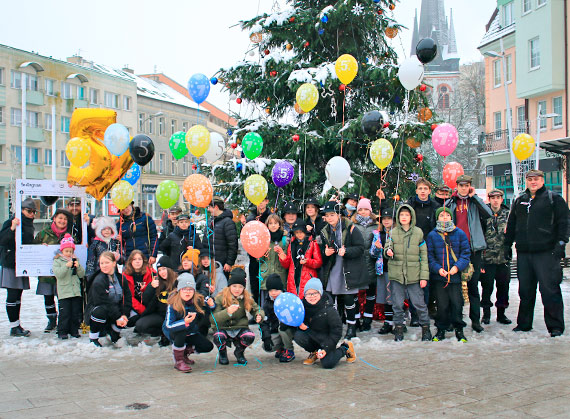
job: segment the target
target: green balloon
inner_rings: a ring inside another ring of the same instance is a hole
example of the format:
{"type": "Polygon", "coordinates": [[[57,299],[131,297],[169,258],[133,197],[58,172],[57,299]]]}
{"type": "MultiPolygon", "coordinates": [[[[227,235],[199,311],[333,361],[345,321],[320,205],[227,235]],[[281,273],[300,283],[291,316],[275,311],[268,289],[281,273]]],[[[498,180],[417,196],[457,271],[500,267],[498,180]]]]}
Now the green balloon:
{"type": "Polygon", "coordinates": [[[174,181],[170,180],[163,180],[158,186],[156,190],[156,197],[157,201],[161,208],[166,209],[170,208],[177,203],[180,195],[180,190],[178,186],[174,181]]]}
{"type": "Polygon", "coordinates": [[[263,140],[261,136],[257,133],[253,132],[248,132],[244,137],[241,144],[243,152],[247,158],[252,160],[256,158],[260,155],[263,148],[263,140]]]}
{"type": "Polygon", "coordinates": [[[169,141],[169,147],[175,159],[179,160],[188,154],[189,150],[187,148],[185,141],[186,133],[182,131],[174,133],[171,137],[169,141]]]}

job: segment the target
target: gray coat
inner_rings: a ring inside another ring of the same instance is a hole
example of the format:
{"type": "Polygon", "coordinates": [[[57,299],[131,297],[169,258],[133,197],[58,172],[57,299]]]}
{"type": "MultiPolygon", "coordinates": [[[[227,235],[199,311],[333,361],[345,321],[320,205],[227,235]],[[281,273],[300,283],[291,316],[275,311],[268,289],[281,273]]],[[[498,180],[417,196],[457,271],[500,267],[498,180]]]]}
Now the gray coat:
{"type": "MultiPolygon", "coordinates": [[[[484,250],[487,247],[485,238],[483,225],[485,224],[484,220],[491,217],[493,214],[491,210],[479,196],[475,195],[469,199],[468,214],[468,222],[470,238],[470,245],[473,252],[484,250]]],[[[449,208],[452,211],[454,224],[456,222],[456,216],[455,216],[457,207],[456,200],[459,198],[454,194],[450,199],[446,201],[445,206],[449,208]]]]}

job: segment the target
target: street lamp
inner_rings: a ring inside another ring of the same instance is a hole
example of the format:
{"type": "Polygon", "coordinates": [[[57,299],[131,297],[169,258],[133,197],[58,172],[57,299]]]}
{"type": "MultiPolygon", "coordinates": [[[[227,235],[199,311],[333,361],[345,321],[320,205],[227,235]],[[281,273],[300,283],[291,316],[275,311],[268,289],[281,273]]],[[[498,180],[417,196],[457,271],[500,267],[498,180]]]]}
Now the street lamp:
{"type": "Polygon", "coordinates": [[[540,141],[541,123],[542,119],[554,118],[555,117],[559,116],[558,114],[554,113],[545,114],[541,114],[542,108],[540,104],[540,102],[538,106],[537,124],[536,147],[536,153],[535,168],[539,170],[539,159],[540,141]]]}

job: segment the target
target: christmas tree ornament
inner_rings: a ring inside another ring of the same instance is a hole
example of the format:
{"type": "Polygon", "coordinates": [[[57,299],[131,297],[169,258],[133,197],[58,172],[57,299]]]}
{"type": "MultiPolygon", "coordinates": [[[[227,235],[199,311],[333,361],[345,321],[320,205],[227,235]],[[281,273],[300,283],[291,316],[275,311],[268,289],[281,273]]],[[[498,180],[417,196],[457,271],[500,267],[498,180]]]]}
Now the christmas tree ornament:
{"type": "Polygon", "coordinates": [[[228,136],[230,136],[234,133],[233,132],[229,127],[226,132],[228,136]]]}
{"type": "Polygon", "coordinates": [[[241,158],[245,158],[245,153],[242,151],[240,154],[241,158]]]}
{"type": "Polygon", "coordinates": [[[300,136],[298,134],[294,134],[292,137],[292,139],[295,143],[296,142],[300,140],[300,136]]]}
{"type": "Polygon", "coordinates": [[[381,1],[379,0],[373,0],[374,3],[377,4],[381,1]]]}
{"type": "Polygon", "coordinates": [[[318,32],[319,35],[323,35],[325,31],[323,30],[325,29],[319,29],[318,32]]]}
{"type": "Polygon", "coordinates": [[[398,34],[398,29],[390,26],[385,29],[385,33],[387,37],[391,39],[395,38],[398,34]]]}
{"type": "Polygon", "coordinates": [[[444,157],[448,156],[453,153],[458,143],[458,133],[456,128],[452,125],[448,123],[443,123],[436,127],[432,134],[432,143],[434,148],[437,153],[444,157]]]}
{"type": "Polygon", "coordinates": [[[435,124],[432,124],[431,126],[431,130],[434,131],[437,127],[439,125],[435,124]]]}
{"type": "Polygon", "coordinates": [[[387,167],[391,162],[393,158],[394,152],[393,146],[388,140],[384,139],[377,139],[372,145],[370,149],[370,155],[371,159],[378,168],[383,169],[387,167]]]}
{"type": "Polygon", "coordinates": [[[364,133],[370,137],[374,137],[378,135],[387,119],[387,115],[377,110],[373,110],[368,112],[363,115],[361,122],[361,127],[364,133]]]}
{"type": "Polygon", "coordinates": [[[264,51],[265,55],[269,55],[270,54],[270,50],[269,49],[265,49],[264,51]]]}
{"type": "Polygon", "coordinates": [[[417,148],[421,146],[421,142],[418,141],[414,138],[410,138],[406,139],[406,145],[407,145],[411,148],[417,148]]]}
{"type": "Polygon", "coordinates": [[[346,88],[346,85],[345,84],[341,84],[340,86],[339,84],[339,91],[343,91],[344,92],[346,88]]]}
{"type": "Polygon", "coordinates": [[[255,51],[251,50],[248,54],[253,57],[255,55],[255,51]]]}
{"type": "Polygon", "coordinates": [[[230,145],[232,149],[236,149],[237,147],[237,143],[233,143],[230,145]]]}
{"type": "Polygon", "coordinates": [[[415,156],[415,160],[419,163],[421,163],[423,160],[423,155],[420,153],[419,153],[415,156]]]}
{"type": "Polygon", "coordinates": [[[306,41],[304,44],[304,46],[305,48],[309,47],[310,44],[309,41],[306,41]]]}
{"type": "Polygon", "coordinates": [[[352,13],[356,16],[360,16],[364,11],[364,7],[357,2],[356,2],[352,9],[352,13]]]}
{"type": "Polygon", "coordinates": [[[393,200],[397,202],[400,201],[400,196],[397,194],[393,196],[393,200]]]}
{"type": "Polygon", "coordinates": [[[414,183],[417,183],[420,177],[417,173],[413,172],[408,178],[410,180],[414,183]]]}
{"type": "Polygon", "coordinates": [[[423,108],[421,108],[418,113],[418,120],[422,122],[426,122],[430,119],[432,118],[432,112],[429,108],[425,107],[423,108]]]}
{"type": "Polygon", "coordinates": [[[271,113],[271,109],[269,107],[265,109],[266,114],[270,114],[271,113]]]}
{"type": "Polygon", "coordinates": [[[218,83],[218,79],[216,77],[212,77],[210,80],[210,82],[212,85],[216,85],[218,83]]]}
{"type": "Polygon", "coordinates": [[[308,112],[312,110],[317,104],[319,99],[319,94],[317,88],[313,84],[309,83],[303,83],[298,89],[296,95],[296,100],[300,107],[304,112],[308,112]]]}
{"type": "Polygon", "coordinates": [[[396,4],[392,3],[389,5],[389,9],[392,11],[394,10],[396,6],[394,5],[396,4]]]}
{"type": "Polygon", "coordinates": [[[420,87],[420,91],[425,92],[427,88],[428,87],[424,84],[421,84],[420,87]]]}
{"type": "Polygon", "coordinates": [[[295,21],[295,17],[293,16],[289,18],[289,22],[292,23],[295,21]]]}
{"type": "Polygon", "coordinates": [[[390,124],[389,122],[384,122],[383,127],[384,128],[389,128],[390,124]]]}
{"type": "Polygon", "coordinates": [[[242,103],[242,99],[241,98],[237,98],[236,101],[237,104],[241,104],[242,103]]]}
{"type": "Polygon", "coordinates": [[[197,170],[197,165],[195,164],[193,164],[192,167],[193,170],[197,170]]]}
{"type": "Polygon", "coordinates": [[[512,143],[512,149],[515,156],[518,160],[523,161],[527,159],[534,153],[535,147],[535,141],[531,135],[523,133],[516,136],[512,143]]]}
{"type": "Polygon", "coordinates": [[[415,57],[411,57],[407,59],[400,65],[398,73],[398,77],[403,87],[407,90],[412,90],[416,88],[421,82],[423,78],[424,74],[424,68],[421,62],[415,57]]]}
{"type": "Polygon", "coordinates": [[[336,60],[335,65],[335,72],[337,76],[342,83],[346,85],[353,81],[356,76],[358,72],[358,64],[356,60],[352,55],[348,54],[343,54],[336,60]]]}
{"type": "Polygon", "coordinates": [[[432,61],[437,55],[437,45],[432,38],[422,38],[418,43],[416,47],[416,54],[417,58],[421,63],[426,64],[432,61]]]}
{"type": "Polygon", "coordinates": [[[286,48],[288,51],[292,50],[293,47],[292,44],[288,43],[286,46],[286,48]]]}
{"type": "Polygon", "coordinates": [[[237,95],[235,94],[231,94],[230,96],[230,100],[235,100],[237,99],[237,95]]]}
{"type": "Polygon", "coordinates": [[[203,74],[198,73],[191,76],[188,82],[188,91],[193,101],[199,104],[203,103],[209,95],[210,89],[210,80],[203,74]]]}
{"type": "Polygon", "coordinates": [[[237,172],[241,172],[243,168],[242,164],[241,163],[237,163],[236,166],[236,170],[237,172]]]}
{"type": "Polygon", "coordinates": [[[383,10],[382,9],[378,9],[377,12],[378,15],[382,15],[383,14],[383,10]]]}
{"type": "Polygon", "coordinates": [[[321,18],[321,22],[323,23],[327,23],[329,19],[327,15],[325,13],[321,18]]]}
{"type": "Polygon", "coordinates": [[[274,77],[277,76],[277,71],[274,70],[270,72],[270,76],[274,77]]]}
{"type": "Polygon", "coordinates": [[[255,44],[259,43],[261,42],[263,38],[261,33],[259,32],[255,32],[250,35],[250,41],[255,44]]]}

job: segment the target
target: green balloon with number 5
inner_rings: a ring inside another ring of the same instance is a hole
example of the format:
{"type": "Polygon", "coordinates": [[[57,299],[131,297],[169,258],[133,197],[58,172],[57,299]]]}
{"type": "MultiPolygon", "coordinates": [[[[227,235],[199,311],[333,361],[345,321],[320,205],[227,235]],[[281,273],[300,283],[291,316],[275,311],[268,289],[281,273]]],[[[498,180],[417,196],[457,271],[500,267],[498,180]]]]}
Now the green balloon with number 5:
{"type": "Polygon", "coordinates": [[[179,160],[180,159],[187,155],[189,151],[186,145],[185,141],[186,133],[182,131],[174,133],[171,137],[169,141],[169,147],[175,159],[179,160]]]}

